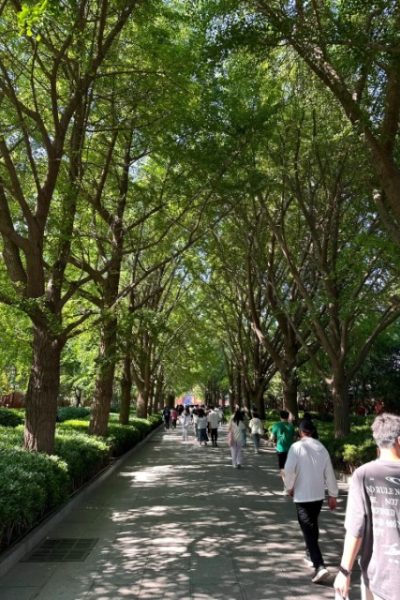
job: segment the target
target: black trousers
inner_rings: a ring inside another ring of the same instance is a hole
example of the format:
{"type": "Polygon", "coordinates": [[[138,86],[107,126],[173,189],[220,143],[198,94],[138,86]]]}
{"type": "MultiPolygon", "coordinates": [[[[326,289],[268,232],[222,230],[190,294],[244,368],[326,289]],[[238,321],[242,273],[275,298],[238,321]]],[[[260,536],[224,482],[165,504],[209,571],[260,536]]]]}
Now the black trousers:
{"type": "Polygon", "coordinates": [[[218,434],[218,429],[215,429],[211,428],[210,430],[211,440],[213,445],[215,445],[217,444],[218,434]]]}
{"type": "Polygon", "coordinates": [[[319,532],[318,521],[318,517],[320,513],[323,501],[320,500],[312,502],[296,503],[298,521],[301,527],[307,549],[311,560],[316,568],[324,564],[324,562],[318,542],[319,532]]]}

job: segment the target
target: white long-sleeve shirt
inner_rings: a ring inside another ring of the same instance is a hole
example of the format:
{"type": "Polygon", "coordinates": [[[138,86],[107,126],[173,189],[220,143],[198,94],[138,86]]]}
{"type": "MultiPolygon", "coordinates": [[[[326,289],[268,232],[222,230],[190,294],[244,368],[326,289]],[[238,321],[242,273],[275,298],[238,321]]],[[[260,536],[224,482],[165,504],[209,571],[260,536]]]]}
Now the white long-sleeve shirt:
{"type": "Polygon", "coordinates": [[[329,496],[338,497],[338,488],[329,453],[320,441],[310,437],[303,437],[290,447],[284,470],[284,476],[285,486],[288,491],[294,489],[294,502],[311,502],[324,499],[326,486],[329,496]]]}

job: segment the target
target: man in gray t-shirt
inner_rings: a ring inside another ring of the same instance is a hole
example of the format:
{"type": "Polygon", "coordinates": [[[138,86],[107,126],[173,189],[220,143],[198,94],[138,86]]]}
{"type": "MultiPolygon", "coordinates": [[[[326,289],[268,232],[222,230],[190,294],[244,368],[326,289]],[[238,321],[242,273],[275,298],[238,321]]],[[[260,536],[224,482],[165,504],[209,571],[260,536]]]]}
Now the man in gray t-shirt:
{"type": "Polygon", "coordinates": [[[346,535],[342,559],[334,587],[345,599],[349,591],[351,570],[356,556],[360,554],[363,600],[398,600],[400,592],[400,416],[384,413],[376,418],[372,427],[374,439],[379,448],[379,458],[360,467],[354,472],[349,492],[345,523],[346,535]]]}

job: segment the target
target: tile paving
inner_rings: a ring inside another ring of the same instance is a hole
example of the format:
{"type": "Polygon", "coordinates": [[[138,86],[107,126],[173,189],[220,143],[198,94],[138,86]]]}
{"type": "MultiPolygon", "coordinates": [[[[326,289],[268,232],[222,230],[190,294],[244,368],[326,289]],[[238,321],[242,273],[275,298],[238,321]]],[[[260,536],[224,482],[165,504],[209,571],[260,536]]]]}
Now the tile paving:
{"type": "MultiPolygon", "coordinates": [[[[303,565],[303,543],[292,501],[283,495],[274,450],[263,446],[260,455],[254,455],[251,444],[246,448],[244,469],[236,470],[231,466],[225,431],[220,432],[220,447],[198,447],[192,438],[188,443],[181,443],[180,431],[158,433],[125,461],[118,470],[82,500],[79,506],[51,531],[51,539],[99,538],[85,560],[73,562],[51,561],[32,563],[21,561],[0,579],[0,600],[300,600],[321,600],[334,598],[332,583],[342,546],[346,485],[342,484],[338,510],[332,514],[324,507],[320,518],[321,546],[332,576],[326,585],[311,584],[312,571],[303,565]]],[[[354,585],[350,599],[359,598],[359,588],[354,585]]]]}

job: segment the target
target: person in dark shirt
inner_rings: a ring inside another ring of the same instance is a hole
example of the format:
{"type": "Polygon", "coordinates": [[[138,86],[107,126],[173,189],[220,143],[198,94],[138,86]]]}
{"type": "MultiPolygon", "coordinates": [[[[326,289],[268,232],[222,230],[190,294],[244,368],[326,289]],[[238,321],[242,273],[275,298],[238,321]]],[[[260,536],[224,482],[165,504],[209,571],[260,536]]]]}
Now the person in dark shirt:
{"type": "Polygon", "coordinates": [[[167,430],[169,429],[171,416],[171,412],[169,408],[170,407],[165,406],[162,412],[163,419],[165,428],[167,430]]]}

